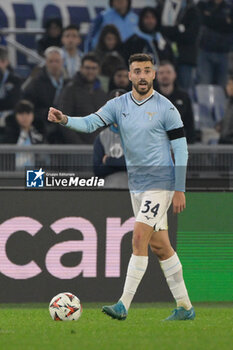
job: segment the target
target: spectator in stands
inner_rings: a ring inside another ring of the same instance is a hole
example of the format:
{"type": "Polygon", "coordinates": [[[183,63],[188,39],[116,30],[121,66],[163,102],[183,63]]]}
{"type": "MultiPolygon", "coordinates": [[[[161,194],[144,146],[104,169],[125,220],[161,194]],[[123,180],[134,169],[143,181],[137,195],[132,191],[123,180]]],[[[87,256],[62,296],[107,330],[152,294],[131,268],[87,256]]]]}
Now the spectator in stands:
{"type": "MultiPolygon", "coordinates": [[[[96,138],[94,143],[93,158],[93,167],[95,176],[105,178],[105,187],[118,188],[127,188],[128,181],[127,177],[125,159],[118,129],[117,124],[114,123],[107,128],[100,132],[100,133],[96,138]]],[[[121,89],[116,89],[110,93],[110,99],[116,97],[121,96],[128,91],[121,89]]]]}
{"type": "Polygon", "coordinates": [[[44,134],[46,134],[46,138],[48,139],[49,143],[59,143],[59,133],[56,140],[56,133],[59,128],[51,128],[47,120],[47,116],[48,108],[51,106],[57,107],[59,99],[60,99],[61,91],[68,81],[65,77],[64,73],[63,64],[63,54],[61,49],[57,47],[48,47],[45,52],[45,57],[46,61],[45,65],[41,71],[35,78],[30,78],[24,85],[22,93],[23,98],[27,99],[33,103],[35,107],[35,120],[34,125],[44,134]]]}
{"type": "Polygon", "coordinates": [[[42,134],[40,134],[33,124],[34,118],[34,106],[30,101],[26,100],[20,100],[17,104],[15,108],[14,114],[11,115],[6,118],[6,122],[5,143],[12,143],[20,145],[24,145],[39,144],[44,142],[44,138],[42,134]]]}
{"type": "Polygon", "coordinates": [[[162,34],[173,42],[173,49],[177,58],[178,85],[182,88],[188,90],[193,84],[194,69],[197,63],[198,45],[198,40],[200,24],[200,14],[195,4],[194,6],[193,0],[165,0],[162,7],[161,18],[161,30],[162,34]]]}
{"type": "MultiPolygon", "coordinates": [[[[20,100],[16,106],[15,110],[15,114],[7,117],[6,122],[5,143],[11,143],[16,144],[20,146],[28,146],[36,144],[42,144],[44,141],[44,137],[36,129],[33,125],[34,115],[34,108],[32,103],[26,100],[20,100]]],[[[16,152],[14,161],[16,170],[23,170],[25,166],[35,166],[37,158],[34,153],[27,152],[16,152]]]]}
{"type": "Polygon", "coordinates": [[[215,84],[220,85],[224,88],[226,84],[228,68],[228,54],[232,46],[233,20],[233,10],[231,6],[227,4],[225,0],[209,0],[208,2],[200,1],[198,4],[201,14],[203,27],[202,28],[200,40],[200,49],[198,63],[198,82],[202,84],[215,84]]]}
{"type": "Polygon", "coordinates": [[[97,47],[95,51],[97,57],[100,63],[100,70],[102,87],[105,87],[105,91],[108,91],[108,86],[110,77],[112,76],[116,68],[124,64],[124,60],[120,53],[122,44],[119,32],[117,28],[113,25],[106,25],[102,30],[97,47]]]}
{"type": "Polygon", "coordinates": [[[99,39],[98,44],[95,51],[97,57],[98,57],[99,61],[103,60],[103,55],[105,55],[109,53],[115,53],[115,52],[119,55],[121,51],[122,42],[121,39],[120,34],[117,28],[113,25],[106,25],[102,30],[99,39]]]}
{"type": "Polygon", "coordinates": [[[97,17],[92,24],[88,35],[86,40],[85,47],[85,53],[96,48],[101,31],[104,26],[108,24],[112,24],[116,26],[120,32],[121,38],[123,42],[136,32],[137,28],[138,21],[138,17],[131,9],[131,0],[109,0],[110,8],[100,13],[97,17]]]}
{"type": "Polygon", "coordinates": [[[62,45],[61,41],[62,29],[62,23],[60,19],[58,18],[53,18],[48,20],[45,24],[45,33],[42,38],[38,40],[37,46],[37,50],[39,54],[43,56],[46,49],[51,46],[61,47],[62,45]]]}
{"type": "Polygon", "coordinates": [[[233,76],[229,76],[227,84],[226,86],[226,90],[228,97],[228,99],[225,112],[224,117],[220,125],[220,138],[219,143],[224,144],[233,144],[233,76]]]}
{"type": "Polygon", "coordinates": [[[109,76],[112,74],[112,71],[116,65],[121,65],[125,62],[124,61],[120,53],[121,53],[122,44],[119,32],[117,28],[113,25],[106,25],[101,32],[99,40],[97,47],[95,51],[96,55],[100,62],[102,74],[103,73],[109,76]],[[106,68],[106,62],[108,58],[109,57],[110,57],[114,59],[114,56],[116,58],[115,62],[111,64],[111,67],[106,68]]]}
{"type": "Polygon", "coordinates": [[[131,84],[129,80],[127,67],[123,65],[124,66],[119,66],[114,72],[109,82],[109,92],[116,89],[123,89],[127,91],[130,91],[131,89],[131,84]]]}
{"type": "Polygon", "coordinates": [[[20,93],[21,79],[13,73],[9,65],[8,52],[6,46],[0,46],[0,129],[1,135],[3,129],[5,125],[5,120],[6,116],[10,114],[13,110],[16,104],[20,98],[20,93]]]}
{"type": "Polygon", "coordinates": [[[184,91],[177,87],[175,83],[176,79],[176,73],[173,65],[168,61],[161,62],[157,72],[158,91],[167,98],[173,103],[180,113],[184,126],[186,137],[188,143],[195,143],[195,136],[194,121],[193,112],[192,108],[191,101],[188,94],[184,91]]]}
{"type": "Polygon", "coordinates": [[[158,10],[151,7],[145,7],[141,12],[139,18],[139,30],[135,33],[125,42],[123,47],[124,57],[127,65],[130,55],[141,52],[152,54],[154,58],[154,60],[158,65],[160,60],[168,60],[172,62],[174,61],[174,57],[172,49],[170,43],[166,39],[160,32],[160,16],[158,10]]]}
{"type": "Polygon", "coordinates": [[[65,28],[64,28],[62,36],[63,51],[64,57],[64,66],[69,78],[73,78],[76,73],[80,70],[81,65],[81,61],[83,54],[81,50],[80,51],[79,46],[81,43],[81,38],[80,34],[79,29],[80,28],[75,25],[70,25],[65,28]]]}
{"type": "MultiPolygon", "coordinates": [[[[77,73],[71,82],[67,85],[62,94],[60,101],[59,108],[63,110],[64,113],[70,116],[85,116],[95,112],[102,106],[104,105],[107,100],[107,94],[102,90],[100,82],[98,78],[100,70],[99,62],[97,58],[94,54],[91,53],[84,56],[82,60],[80,72],[77,73]]],[[[65,128],[61,128],[63,135],[63,142],[69,144],[92,144],[98,132],[90,134],[80,133],[65,128]]]]}

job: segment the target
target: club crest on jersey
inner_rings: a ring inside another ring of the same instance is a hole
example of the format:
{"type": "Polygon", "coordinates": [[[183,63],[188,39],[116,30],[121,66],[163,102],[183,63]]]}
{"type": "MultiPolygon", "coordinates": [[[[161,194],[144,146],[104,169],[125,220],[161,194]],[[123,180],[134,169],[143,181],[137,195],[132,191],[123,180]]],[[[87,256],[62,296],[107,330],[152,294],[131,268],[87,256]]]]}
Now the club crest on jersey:
{"type": "Polygon", "coordinates": [[[157,113],[155,112],[146,112],[149,116],[149,120],[152,120],[153,116],[157,113]]]}

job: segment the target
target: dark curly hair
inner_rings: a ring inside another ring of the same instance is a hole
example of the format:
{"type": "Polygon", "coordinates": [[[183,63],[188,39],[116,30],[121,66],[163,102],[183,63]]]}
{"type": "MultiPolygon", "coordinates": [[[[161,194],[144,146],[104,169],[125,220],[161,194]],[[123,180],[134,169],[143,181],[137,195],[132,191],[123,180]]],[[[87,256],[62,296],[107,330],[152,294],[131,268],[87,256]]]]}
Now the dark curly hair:
{"type": "Polygon", "coordinates": [[[117,43],[115,49],[116,50],[119,48],[122,43],[121,39],[120,34],[116,26],[112,25],[108,25],[104,26],[101,32],[98,43],[97,48],[98,50],[103,51],[108,51],[108,50],[105,44],[104,40],[107,34],[110,34],[108,33],[115,35],[116,39],[117,39],[117,43]]]}
{"type": "Polygon", "coordinates": [[[139,21],[138,25],[141,31],[145,33],[149,33],[148,32],[145,28],[143,24],[143,19],[145,15],[149,12],[156,18],[157,22],[157,24],[155,30],[158,31],[160,27],[160,14],[159,10],[156,9],[152,7],[147,7],[143,8],[141,12],[140,13],[139,17],[139,21]]]}
{"type": "MultiPolygon", "coordinates": [[[[128,0],[128,6],[127,13],[131,8],[131,0],[128,0]]],[[[113,7],[113,1],[115,0],[110,0],[109,3],[110,7],[113,7]]]]}

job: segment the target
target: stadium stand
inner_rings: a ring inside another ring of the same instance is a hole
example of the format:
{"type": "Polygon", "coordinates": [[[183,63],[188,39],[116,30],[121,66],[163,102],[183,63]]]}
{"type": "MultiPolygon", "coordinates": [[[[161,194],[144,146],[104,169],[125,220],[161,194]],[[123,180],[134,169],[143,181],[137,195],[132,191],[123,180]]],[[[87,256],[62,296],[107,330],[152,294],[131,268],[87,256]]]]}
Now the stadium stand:
{"type": "MultiPolygon", "coordinates": [[[[58,107],[66,114],[72,116],[78,115],[82,117],[95,112],[107,102],[107,94],[103,90],[100,83],[99,78],[100,65],[96,56],[92,54],[87,54],[82,59],[80,72],[77,72],[74,78],[63,90],[58,107]]],[[[63,143],[72,144],[93,144],[93,142],[99,131],[91,134],[78,133],[70,129],[62,128],[62,135],[63,143]]]]}
{"type": "Polygon", "coordinates": [[[220,124],[219,133],[220,131],[220,136],[219,143],[226,144],[233,144],[233,93],[233,77],[231,76],[230,75],[226,88],[228,98],[225,111],[224,116],[220,124]]]}
{"type": "Polygon", "coordinates": [[[195,87],[196,91],[198,104],[200,108],[200,111],[203,107],[207,111],[206,113],[202,113],[203,118],[203,126],[213,126],[222,120],[223,117],[226,100],[225,94],[223,89],[219,86],[211,85],[205,85],[199,84],[195,87]]]}
{"type": "Polygon", "coordinates": [[[85,50],[86,52],[95,49],[102,29],[105,25],[112,24],[118,28],[120,32],[121,38],[123,42],[129,38],[137,30],[138,18],[135,12],[131,8],[131,0],[121,1],[113,0],[109,0],[109,8],[99,14],[95,19],[90,27],[89,33],[88,33],[86,41],[85,50]]]}
{"type": "Polygon", "coordinates": [[[184,124],[185,133],[188,143],[195,143],[196,136],[195,133],[195,129],[193,113],[191,100],[187,92],[179,88],[175,83],[177,75],[174,66],[168,61],[161,61],[157,71],[157,75],[158,89],[157,89],[160,93],[166,97],[173,103],[180,113],[182,120],[184,124]]]}
{"type": "Polygon", "coordinates": [[[43,36],[38,40],[37,45],[37,50],[39,54],[43,56],[46,49],[51,46],[61,47],[62,45],[61,39],[62,33],[62,23],[60,19],[58,18],[54,18],[47,20],[44,27],[45,27],[45,32],[43,36]]]}
{"type": "Polygon", "coordinates": [[[163,3],[161,13],[161,32],[169,39],[173,42],[173,46],[177,59],[177,63],[178,81],[181,88],[188,89],[192,86],[193,82],[194,70],[197,63],[198,47],[198,39],[200,27],[200,18],[198,9],[192,0],[188,0],[183,2],[179,1],[173,4],[170,0],[165,0],[163,3]]]}
{"type": "MultiPolygon", "coordinates": [[[[6,128],[4,138],[4,142],[8,144],[15,144],[30,147],[30,145],[41,144],[45,142],[43,135],[39,133],[37,129],[33,126],[34,114],[34,107],[32,103],[26,100],[20,100],[17,104],[15,108],[14,114],[10,115],[6,119],[6,128]]],[[[15,163],[15,170],[24,170],[26,166],[36,166],[36,161],[43,160],[35,156],[35,153],[16,152],[12,158],[12,162],[15,163]]]]}
{"type": "Polygon", "coordinates": [[[20,98],[20,87],[22,82],[20,78],[15,74],[9,65],[9,59],[7,50],[4,46],[0,46],[0,141],[4,139],[4,134],[5,122],[6,118],[13,110],[16,104],[20,98]]]}
{"type": "Polygon", "coordinates": [[[35,108],[35,117],[34,124],[40,132],[44,134],[49,143],[60,143],[60,131],[57,125],[50,125],[47,121],[47,116],[48,110],[51,105],[57,107],[61,96],[62,90],[68,82],[69,80],[66,76],[63,67],[63,62],[62,51],[60,48],[51,46],[45,50],[45,64],[43,67],[39,67],[37,72],[34,77],[30,76],[22,87],[22,96],[33,103],[35,108]]]}
{"type": "Polygon", "coordinates": [[[127,39],[123,46],[123,54],[127,64],[130,55],[135,53],[142,52],[152,54],[157,66],[161,60],[169,60],[170,62],[174,62],[174,55],[171,47],[171,43],[162,35],[160,31],[161,27],[160,22],[160,15],[158,9],[151,7],[145,7],[140,13],[139,17],[138,28],[137,32],[127,39]]]}
{"type": "Polygon", "coordinates": [[[81,66],[81,59],[83,55],[83,54],[79,47],[81,43],[81,38],[79,30],[79,27],[75,25],[69,25],[63,29],[62,37],[62,41],[63,47],[62,46],[63,52],[64,68],[69,78],[73,78],[81,66]]]}
{"type": "Polygon", "coordinates": [[[124,65],[124,60],[121,54],[122,50],[122,43],[119,31],[114,25],[106,25],[101,31],[97,46],[96,45],[95,53],[100,63],[100,76],[101,82],[103,89],[107,92],[108,90],[109,80],[117,68],[124,65]]]}
{"type": "MultiPolygon", "coordinates": [[[[121,73],[126,75],[127,59],[131,53],[140,49],[162,59],[166,57],[173,62],[177,71],[177,79],[175,83],[177,88],[184,87],[189,93],[192,101],[194,125],[193,120],[189,126],[190,130],[196,133],[195,140],[201,149],[202,145],[217,143],[220,137],[221,143],[231,143],[231,138],[222,137],[223,127],[226,120],[226,112],[228,122],[232,120],[230,98],[226,99],[222,83],[218,80],[214,81],[216,85],[202,85],[198,79],[205,76],[206,70],[204,64],[199,65],[197,78],[192,80],[198,54],[205,50],[206,36],[211,34],[213,44],[221,35],[223,46],[231,53],[227,58],[229,62],[229,72],[232,72],[233,33],[228,30],[233,27],[231,21],[232,5],[230,1],[220,0],[221,6],[214,0],[204,2],[188,0],[184,2],[184,7],[175,6],[172,11],[168,1],[129,1],[126,9],[117,8],[117,1],[103,1],[104,6],[97,9],[94,1],[90,1],[84,9],[77,1],[77,8],[67,8],[66,16],[58,6],[50,6],[49,0],[45,3],[49,6],[41,5],[41,12],[27,4],[35,13],[27,24],[28,12],[21,13],[24,20],[16,22],[16,27],[11,27],[12,19],[5,20],[3,15],[0,31],[1,41],[8,49],[10,61],[9,72],[15,76],[15,71],[22,79],[17,78],[18,86],[12,95],[11,111],[4,112],[6,116],[11,114],[16,102],[22,97],[29,98],[35,105],[35,121],[42,120],[44,124],[40,131],[47,142],[55,144],[71,143],[78,144],[93,144],[96,135],[81,135],[73,133],[72,137],[62,134],[70,131],[49,125],[46,120],[46,116],[49,106],[60,106],[67,114],[83,116],[95,111],[105,103],[107,96],[103,89],[107,92],[115,88],[123,88],[130,91],[130,85],[128,80],[117,76],[121,73]],[[78,58],[74,64],[66,63],[65,67],[67,73],[73,66],[73,72],[69,74],[74,77],[69,85],[65,87],[67,81],[64,73],[62,86],[57,82],[51,83],[50,76],[46,76],[46,60],[36,52],[43,55],[43,51],[54,43],[58,46],[62,45],[61,33],[62,23],[66,28],[70,25],[80,29],[76,43],[75,52],[78,48],[78,58]],[[119,30],[123,46],[118,41],[117,45],[96,48],[97,55],[102,61],[102,74],[96,73],[94,83],[88,83],[85,79],[85,74],[82,69],[78,72],[81,64],[82,50],[96,47],[101,30],[106,43],[106,37],[112,24],[119,30]],[[214,17],[218,7],[229,9],[229,16],[226,20],[225,29],[221,34],[221,21],[214,17]],[[44,86],[34,85],[43,75],[48,84],[44,86]],[[167,52],[164,57],[162,50],[161,41],[166,43],[167,52]],[[124,26],[120,25],[121,10],[126,15],[124,19],[124,26]],[[23,86],[23,93],[19,92],[21,81],[27,79],[23,86]],[[200,30],[201,35],[200,47],[198,47],[198,34],[200,30]],[[208,20],[204,14],[205,10],[211,12],[208,20]],[[215,25],[215,31],[211,30],[212,20],[215,25]],[[110,20],[113,11],[115,15],[114,21],[110,20]],[[77,88],[77,95],[72,91],[73,87],[77,88]],[[44,93],[43,101],[37,100],[44,93]],[[124,64],[121,60],[121,56],[125,59],[124,64]],[[56,129],[47,131],[49,127],[56,129]],[[49,32],[52,24],[52,33],[49,32]],[[107,55],[108,62],[104,61],[107,55]],[[127,35],[124,29],[126,25],[127,35]]],[[[48,164],[54,164],[54,160],[65,159],[61,153],[57,158],[51,155],[46,150],[48,164]]],[[[8,164],[4,169],[10,168],[9,162],[5,160],[4,151],[1,155],[1,165],[8,164]]],[[[6,130],[3,122],[1,142],[5,141],[6,130]]],[[[78,156],[72,155],[67,162],[72,161],[78,156]]],[[[2,14],[7,13],[3,3],[2,14]]],[[[220,66],[221,62],[216,66],[215,73],[220,66]]],[[[211,152],[211,148],[205,148],[206,152],[211,152]]],[[[15,17],[19,8],[15,7],[15,17]]],[[[81,151],[78,145],[77,152],[81,151]]],[[[29,147],[25,152],[29,152],[30,146],[29,147]]],[[[58,153],[62,150],[58,147],[58,153]]],[[[83,160],[86,156],[82,154],[83,160]]],[[[2,85],[3,81],[0,75],[2,85]]]]}
{"type": "Polygon", "coordinates": [[[200,38],[200,47],[198,61],[198,82],[201,84],[213,84],[220,85],[224,88],[226,83],[228,70],[228,55],[232,48],[233,18],[233,8],[225,0],[211,1],[213,0],[205,1],[201,0],[197,6],[200,11],[202,20],[202,28],[200,38]]]}

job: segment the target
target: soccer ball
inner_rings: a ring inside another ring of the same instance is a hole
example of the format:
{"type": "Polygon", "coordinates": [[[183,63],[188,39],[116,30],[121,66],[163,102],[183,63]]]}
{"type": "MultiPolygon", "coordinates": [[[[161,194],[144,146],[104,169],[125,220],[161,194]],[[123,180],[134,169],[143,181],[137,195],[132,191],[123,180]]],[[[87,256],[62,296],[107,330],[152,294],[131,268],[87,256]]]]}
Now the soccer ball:
{"type": "Polygon", "coordinates": [[[51,316],[53,320],[58,321],[68,321],[77,320],[80,318],[82,311],[82,307],[79,299],[73,294],[69,292],[63,292],[65,293],[60,293],[54,297],[51,301],[49,305],[49,311],[51,316]]]}

